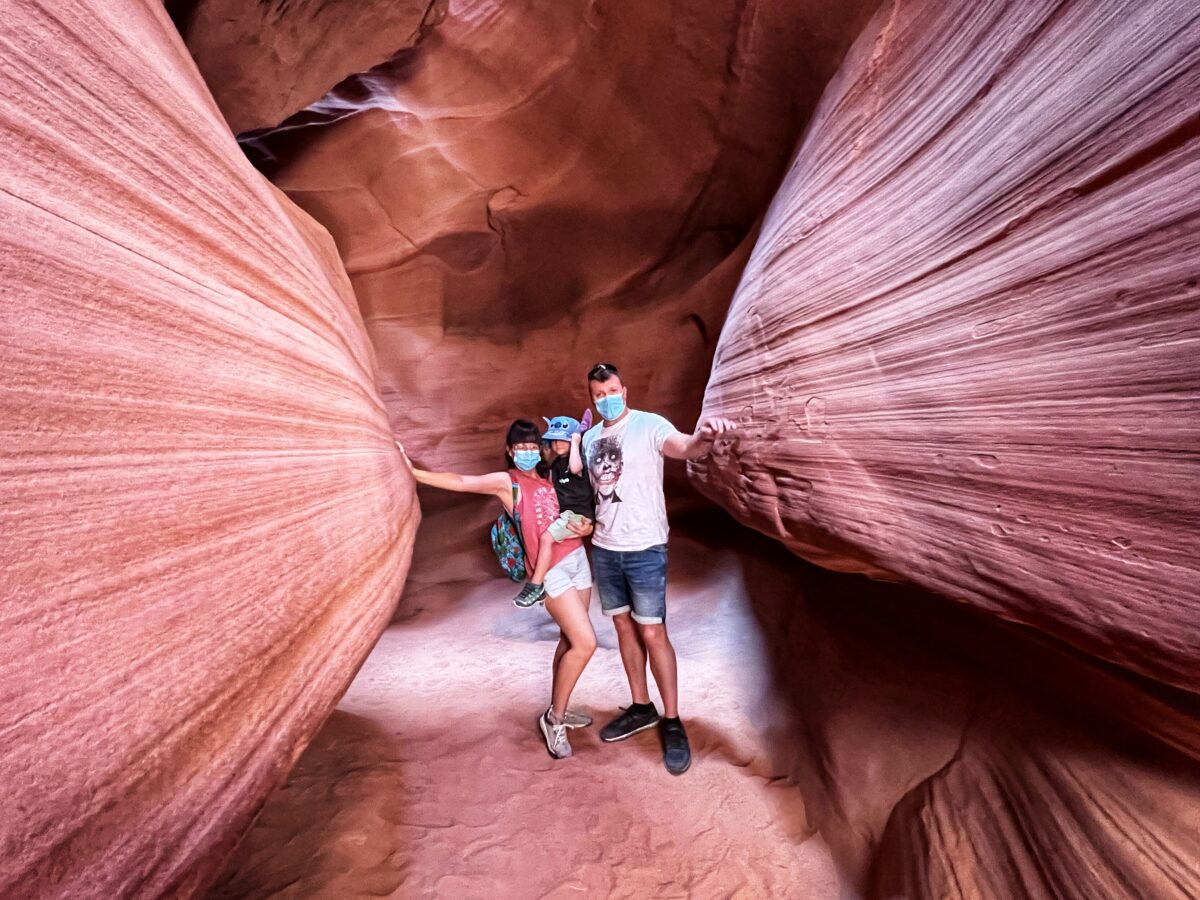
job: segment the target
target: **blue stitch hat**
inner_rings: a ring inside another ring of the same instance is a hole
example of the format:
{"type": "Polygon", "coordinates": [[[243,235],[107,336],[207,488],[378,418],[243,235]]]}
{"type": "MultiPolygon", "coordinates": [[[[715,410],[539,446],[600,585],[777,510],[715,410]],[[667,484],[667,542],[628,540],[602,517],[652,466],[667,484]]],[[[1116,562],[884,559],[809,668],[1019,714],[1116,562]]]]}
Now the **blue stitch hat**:
{"type": "Polygon", "coordinates": [[[542,436],[542,440],[570,440],[572,435],[581,430],[580,423],[576,420],[567,416],[557,416],[552,419],[543,417],[547,424],[548,428],[542,436]]]}

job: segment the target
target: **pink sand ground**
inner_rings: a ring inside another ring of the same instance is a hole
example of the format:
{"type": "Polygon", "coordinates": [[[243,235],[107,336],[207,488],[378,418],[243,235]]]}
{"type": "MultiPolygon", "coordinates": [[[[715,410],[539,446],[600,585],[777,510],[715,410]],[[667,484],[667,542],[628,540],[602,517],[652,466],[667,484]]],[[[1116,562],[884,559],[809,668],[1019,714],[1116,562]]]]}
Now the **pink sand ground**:
{"type": "Polygon", "coordinates": [[[596,716],[595,727],[573,732],[574,758],[558,762],[548,756],[534,722],[548,701],[548,669],[557,632],[544,610],[518,611],[508,602],[514,587],[500,579],[466,588],[439,585],[406,602],[422,610],[388,630],[329,721],[267,806],[211,896],[216,897],[613,898],[834,898],[840,883],[827,847],[808,827],[799,791],[773,771],[761,726],[785,717],[772,690],[757,625],[749,612],[736,556],[709,552],[679,536],[673,538],[670,625],[680,661],[682,709],[695,752],[691,771],[678,778],[662,769],[660,738],[652,731],[613,745],[601,743],[596,730],[629,698],[612,630],[593,596],[592,612],[601,646],[579,684],[573,705],[596,716]]]}

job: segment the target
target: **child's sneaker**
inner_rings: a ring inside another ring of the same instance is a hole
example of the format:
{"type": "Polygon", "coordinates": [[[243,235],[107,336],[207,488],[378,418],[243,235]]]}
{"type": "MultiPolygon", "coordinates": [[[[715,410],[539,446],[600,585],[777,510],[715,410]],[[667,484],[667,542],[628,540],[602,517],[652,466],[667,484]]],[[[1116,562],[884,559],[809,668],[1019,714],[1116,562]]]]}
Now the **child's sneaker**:
{"type": "Polygon", "coordinates": [[[520,608],[525,609],[529,608],[538,603],[544,603],[545,593],[544,585],[528,582],[513,600],[514,605],[520,608]]]}

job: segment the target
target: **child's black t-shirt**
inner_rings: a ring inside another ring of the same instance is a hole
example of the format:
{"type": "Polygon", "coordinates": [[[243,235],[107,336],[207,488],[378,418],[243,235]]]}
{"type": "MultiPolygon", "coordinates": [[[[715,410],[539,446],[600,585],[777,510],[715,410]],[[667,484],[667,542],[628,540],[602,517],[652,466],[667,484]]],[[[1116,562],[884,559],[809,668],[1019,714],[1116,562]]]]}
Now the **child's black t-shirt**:
{"type": "Polygon", "coordinates": [[[569,453],[556,458],[551,464],[551,476],[557,495],[561,511],[571,511],[595,521],[595,505],[593,492],[586,466],[579,475],[570,472],[569,453]]]}

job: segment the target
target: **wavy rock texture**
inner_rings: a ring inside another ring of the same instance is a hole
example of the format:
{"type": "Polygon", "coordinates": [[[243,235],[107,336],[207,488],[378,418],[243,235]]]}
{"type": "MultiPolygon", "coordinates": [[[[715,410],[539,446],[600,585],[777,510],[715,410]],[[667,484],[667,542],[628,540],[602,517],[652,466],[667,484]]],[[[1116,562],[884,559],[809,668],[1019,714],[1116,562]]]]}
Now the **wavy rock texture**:
{"type": "Polygon", "coordinates": [[[410,52],[347,82],[281,128],[246,143],[276,184],[330,230],[346,263],[380,362],[382,395],[392,412],[411,421],[406,441],[424,463],[451,466],[494,466],[503,429],[514,416],[580,412],[586,399],[583,372],[599,357],[628,363],[637,403],[660,409],[689,427],[698,407],[717,330],[749,250],[746,239],[779,180],[800,127],[841,55],[876,3],[860,0],[829,14],[827,2],[785,9],[770,3],[697,3],[686,14],[655,4],[461,0],[410,52]],[[797,79],[794,59],[803,50],[808,70],[797,79]]]}
{"type": "Polygon", "coordinates": [[[374,66],[418,42],[425,29],[433,26],[444,12],[445,0],[299,0],[250,3],[238,0],[168,0],[167,4],[201,72],[234,134],[275,125],[318,99],[346,77],[374,66]]]}
{"type": "Polygon", "coordinates": [[[778,553],[746,541],[742,553],[748,588],[775,668],[773,681],[791,700],[762,723],[776,754],[775,772],[787,771],[803,792],[806,816],[828,843],[843,873],[868,898],[1190,898],[1200,895],[1200,700],[1093,661],[1029,629],[1010,626],[983,612],[912,589],[798,565],[778,553]]]}
{"type": "Polygon", "coordinates": [[[0,531],[0,778],[6,805],[0,827],[0,895],[7,897],[184,897],[203,887],[339,697],[391,615],[403,578],[418,513],[375,384],[372,356],[352,294],[327,234],[255,173],[235,144],[160,3],[58,0],[9,7],[0,41],[0,218],[0,317],[5,373],[0,389],[0,477],[4,484],[0,531]]]}
{"type": "MultiPolygon", "coordinates": [[[[405,446],[425,467],[487,472],[500,461],[503,430],[514,417],[580,413],[587,400],[584,372],[601,358],[622,365],[634,404],[661,412],[686,430],[694,424],[718,331],[751,246],[753,228],[775,190],[801,126],[848,45],[878,0],[835,5],[819,0],[795,4],[721,2],[690,5],[686,12],[659,4],[458,0],[413,49],[341,86],[278,129],[245,142],[271,179],[332,233],[345,262],[379,361],[381,393],[394,419],[405,421],[405,446]]],[[[495,562],[477,536],[492,509],[429,493],[412,579],[421,583],[496,576],[495,562]]]]}
{"type": "Polygon", "coordinates": [[[1099,657],[1194,693],[1200,689],[1200,615],[1195,594],[1200,558],[1200,286],[1200,10],[1183,0],[1108,2],[955,3],[895,2],[881,9],[832,82],[767,217],[721,335],[704,409],[738,417],[743,436],[692,470],[697,486],[752,525],[823,565],[905,579],[1039,629],[1099,657]]]}
{"type": "Polygon", "coordinates": [[[1019,709],[1001,709],[969,724],[955,758],[903,798],[891,815],[874,874],[873,895],[880,897],[1027,897],[1194,898],[1200,890],[1200,785],[1194,758],[1184,765],[1151,755],[1112,751],[1043,717],[1030,717],[1019,709]]]}

